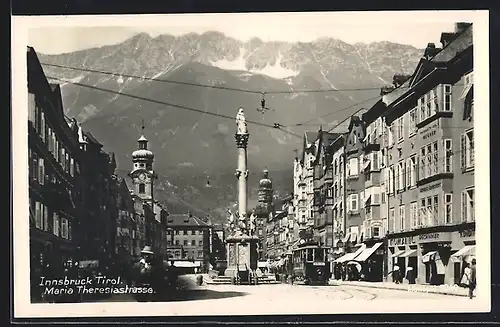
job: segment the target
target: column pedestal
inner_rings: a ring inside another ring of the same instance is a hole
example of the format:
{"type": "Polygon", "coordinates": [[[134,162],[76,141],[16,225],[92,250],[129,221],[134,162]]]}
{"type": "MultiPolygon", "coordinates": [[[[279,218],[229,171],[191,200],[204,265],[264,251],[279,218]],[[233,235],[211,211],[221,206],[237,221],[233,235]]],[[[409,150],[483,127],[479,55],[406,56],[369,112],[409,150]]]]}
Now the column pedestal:
{"type": "Polygon", "coordinates": [[[258,237],[246,235],[238,231],[235,235],[231,236],[226,239],[227,247],[227,268],[225,271],[224,275],[233,278],[235,284],[248,284],[253,282],[250,277],[252,272],[255,277],[255,271],[257,268],[258,255],[257,248],[258,237]]]}

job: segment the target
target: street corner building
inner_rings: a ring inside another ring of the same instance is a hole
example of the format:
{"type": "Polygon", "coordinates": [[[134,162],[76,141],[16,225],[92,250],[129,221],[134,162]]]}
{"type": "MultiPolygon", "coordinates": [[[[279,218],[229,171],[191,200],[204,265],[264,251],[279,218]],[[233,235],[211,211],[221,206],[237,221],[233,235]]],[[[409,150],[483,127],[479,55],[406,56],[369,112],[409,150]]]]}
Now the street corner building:
{"type": "Polygon", "coordinates": [[[333,278],[375,281],[389,280],[396,264],[404,272],[412,266],[418,284],[458,284],[465,266],[475,255],[473,97],[473,55],[472,23],[456,23],[454,33],[441,33],[441,48],[430,42],[412,75],[395,74],[392,85],[381,88],[381,101],[351,117],[347,131],[340,133],[322,131],[304,133],[302,155],[294,160],[294,218],[304,228],[311,229],[317,242],[329,248],[329,259],[333,278]]]}

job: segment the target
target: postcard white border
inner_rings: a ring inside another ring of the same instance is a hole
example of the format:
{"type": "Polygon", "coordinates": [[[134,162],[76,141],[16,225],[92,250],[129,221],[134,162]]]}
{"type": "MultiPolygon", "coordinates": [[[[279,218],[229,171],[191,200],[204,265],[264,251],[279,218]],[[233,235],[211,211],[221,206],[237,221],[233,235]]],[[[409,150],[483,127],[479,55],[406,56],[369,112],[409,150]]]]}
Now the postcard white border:
{"type": "Polygon", "coordinates": [[[359,20],[388,21],[395,25],[399,23],[417,22],[421,23],[466,21],[474,23],[474,47],[475,123],[476,153],[475,183],[476,187],[476,235],[478,266],[478,279],[477,298],[471,301],[465,298],[450,298],[449,302],[429,300],[422,301],[394,299],[371,302],[359,301],[339,301],[331,303],[314,303],[314,310],[307,310],[300,299],[283,298],[280,303],[250,302],[246,306],[236,305],[230,298],[213,301],[180,302],[168,303],[90,303],[68,304],[31,304],[29,297],[29,241],[27,126],[27,82],[26,49],[28,37],[28,29],[49,26],[71,27],[80,26],[158,26],[174,15],[72,16],[12,16],[12,109],[13,189],[14,281],[14,314],[15,318],[40,317],[52,317],[159,316],[290,314],[292,307],[294,314],[371,313],[402,313],[487,312],[491,311],[490,216],[489,115],[489,20],[488,11],[405,11],[399,12],[274,13],[252,14],[209,14],[199,15],[200,19],[213,20],[241,15],[253,15],[257,19],[270,15],[278,21],[293,15],[300,15],[305,19],[314,19],[319,15],[330,15],[340,24],[352,24],[359,20]]]}

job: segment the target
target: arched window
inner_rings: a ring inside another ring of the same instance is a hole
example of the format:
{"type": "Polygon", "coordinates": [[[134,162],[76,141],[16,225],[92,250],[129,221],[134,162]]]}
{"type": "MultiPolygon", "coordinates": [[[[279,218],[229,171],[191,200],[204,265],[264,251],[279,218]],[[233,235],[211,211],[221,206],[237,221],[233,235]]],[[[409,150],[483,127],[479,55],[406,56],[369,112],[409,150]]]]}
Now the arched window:
{"type": "Polygon", "coordinates": [[[145,192],[145,185],[146,184],[143,183],[139,184],[139,192],[140,194],[144,194],[145,192]]]}

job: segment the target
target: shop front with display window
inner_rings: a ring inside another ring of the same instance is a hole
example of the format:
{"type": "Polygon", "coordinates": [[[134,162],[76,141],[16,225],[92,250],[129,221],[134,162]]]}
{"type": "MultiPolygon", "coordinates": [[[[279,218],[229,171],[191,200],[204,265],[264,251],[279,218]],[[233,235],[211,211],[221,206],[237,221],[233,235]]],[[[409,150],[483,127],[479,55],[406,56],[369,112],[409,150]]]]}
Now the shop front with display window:
{"type": "Polygon", "coordinates": [[[471,262],[475,255],[475,223],[463,223],[465,224],[442,226],[412,231],[404,233],[388,235],[388,243],[387,260],[389,267],[388,271],[393,272],[396,265],[398,266],[400,271],[405,275],[410,266],[415,273],[416,284],[443,285],[452,285],[459,284],[466,264],[471,262]]]}

